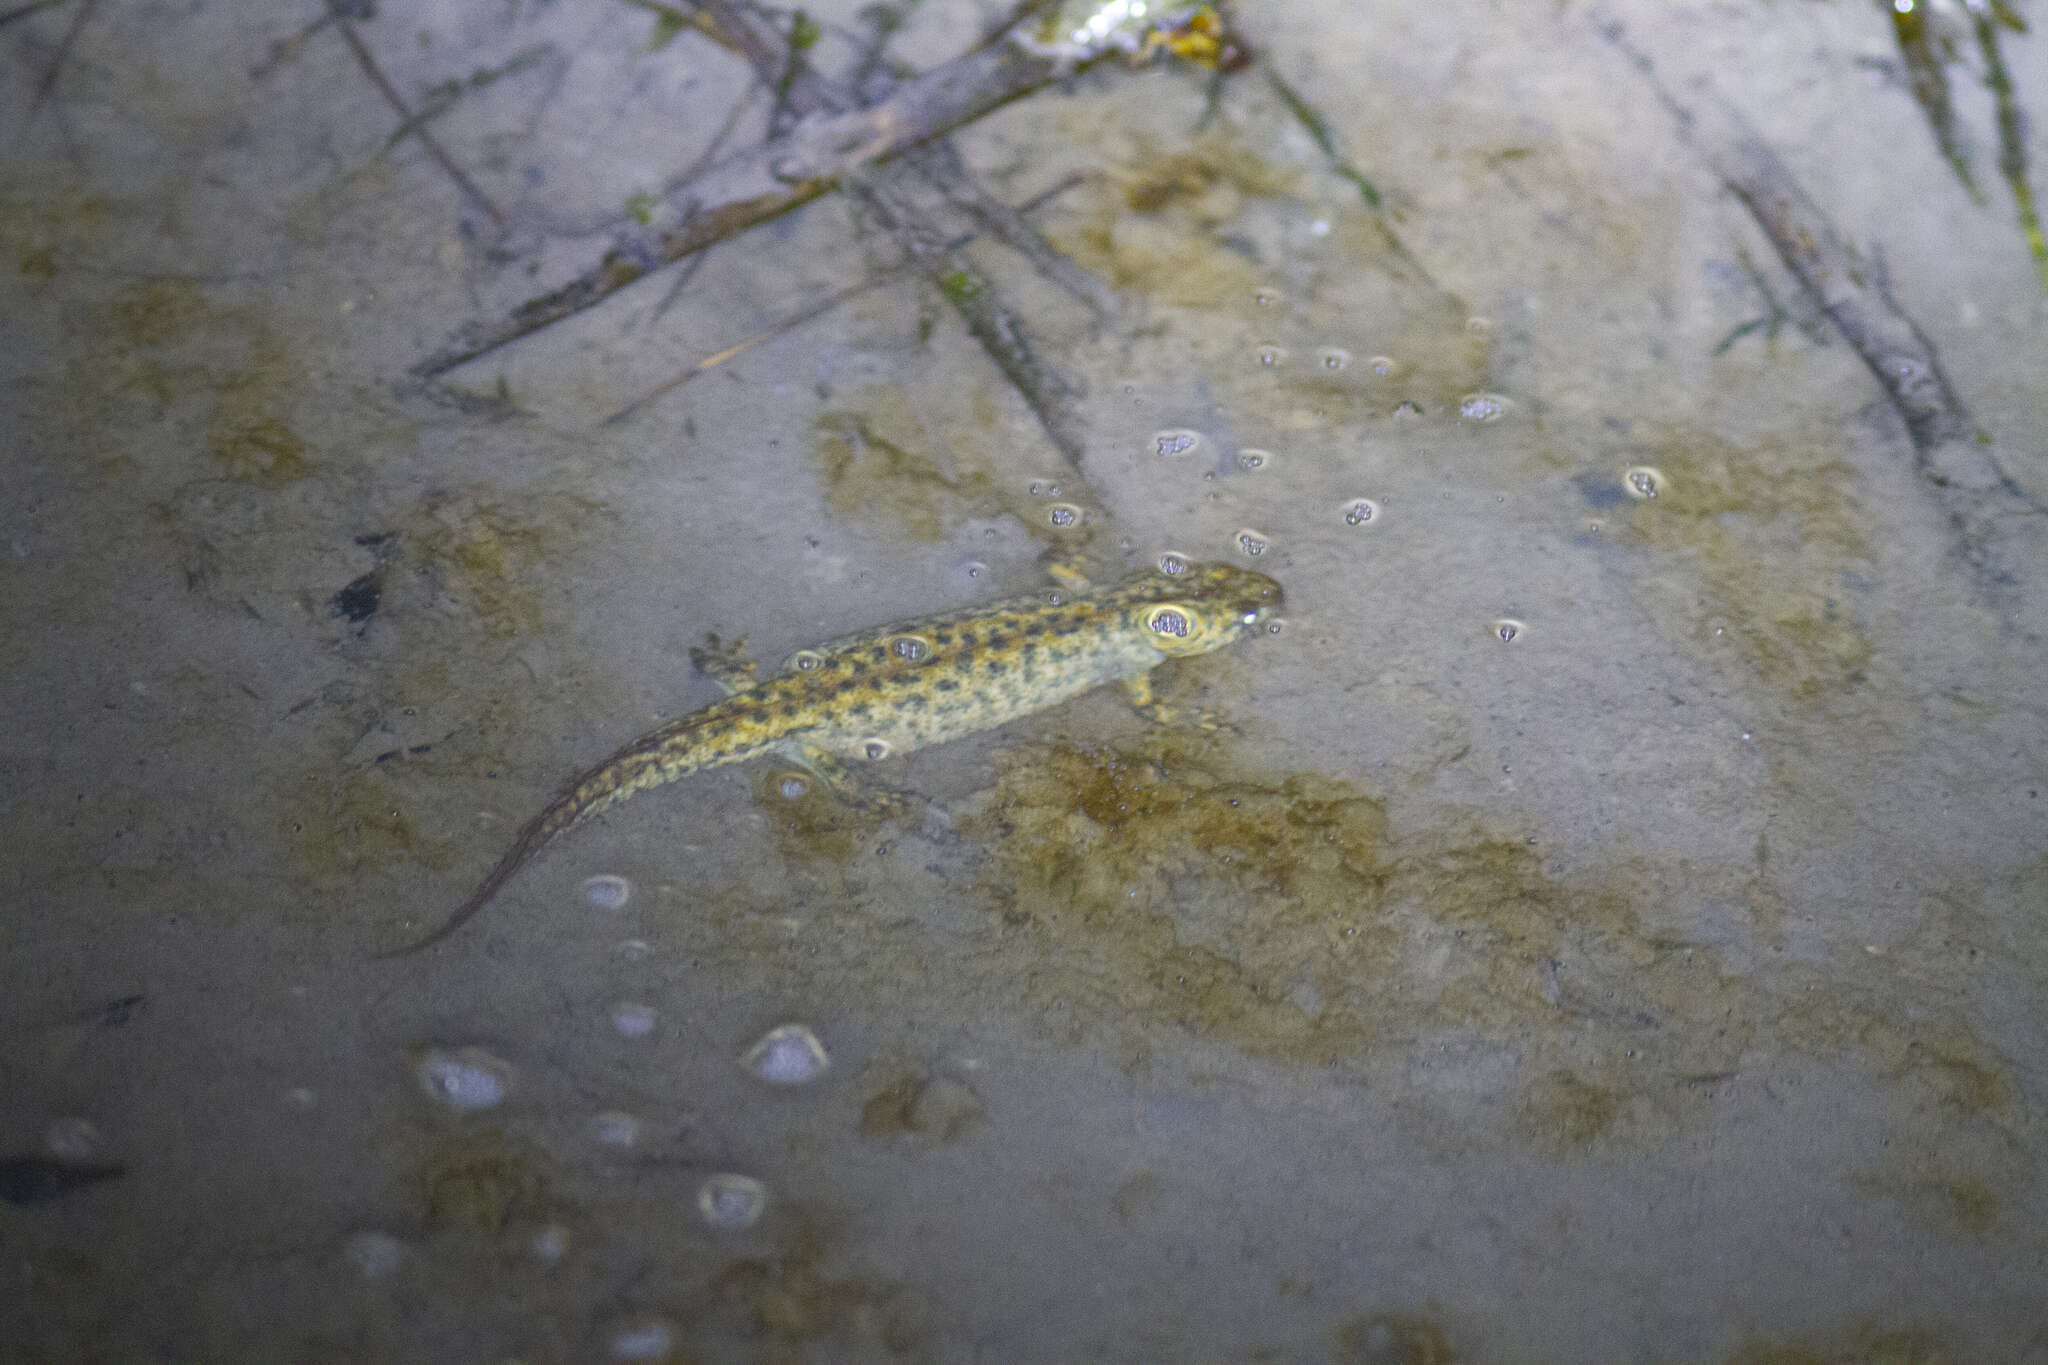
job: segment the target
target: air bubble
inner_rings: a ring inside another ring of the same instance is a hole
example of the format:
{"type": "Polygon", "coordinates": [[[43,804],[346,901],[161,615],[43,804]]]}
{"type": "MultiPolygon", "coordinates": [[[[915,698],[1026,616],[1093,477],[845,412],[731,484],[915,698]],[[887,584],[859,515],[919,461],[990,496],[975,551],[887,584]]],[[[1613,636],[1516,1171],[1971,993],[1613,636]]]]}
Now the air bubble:
{"type": "Polygon", "coordinates": [[[1162,457],[1176,457],[1188,455],[1198,450],[1203,440],[1199,432],[1188,429],[1168,429],[1155,433],[1151,439],[1155,453],[1162,457]]]}
{"type": "Polygon", "coordinates": [[[1255,292],[1254,299],[1256,305],[1262,307],[1275,307],[1285,302],[1285,295],[1278,290],[1262,288],[1255,292]]]}
{"type": "Polygon", "coordinates": [[[776,782],[776,790],[783,799],[794,801],[803,798],[808,792],[808,782],[801,774],[789,773],[780,776],[776,782]]]}
{"type": "Polygon", "coordinates": [[[423,1053],[416,1067],[416,1079],[429,1098],[459,1112],[472,1112],[494,1107],[503,1101],[509,1089],[510,1073],[504,1063],[479,1048],[470,1047],[452,1051],[432,1049],[423,1053]]]}
{"type": "Polygon", "coordinates": [[[785,1023],[772,1029],[745,1051],[739,1059],[741,1066],[762,1080],[772,1084],[790,1086],[806,1084],[823,1075],[830,1065],[829,1056],[821,1042],[811,1030],[799,1023],[785,1023]]]}
{"type": "Polygon", "coordinates": [[[892,638],[889,644],[890,651],[895,657],[907,661],[916,662],[929,658],[931,651],[929,643],[921,637],[910,635],[903,635],[892,638]]]}
{"type": "Polygon", "coordinates": [[[604,910],[617,910],[626,906],[631,896],[631,884],[626,878],[612,874],[600,874],[586,879],[582,885],[582,893],[586,902],[593,908],[604,910]]]}
{"type": "Polygon", "coordinates": [[[1146,618],[1146,627],[1158,634],[1186,639],[1191,629],[1189,618],[1182,610],[1170,607],[1161,607],[1153,610],[1146,618]]]}
{"type": "Polygon", "coordinates": [[[1273,458],[1270,452],[1256,448],[1248,448],[1239,451],[1237,461],[1240,467],[1247,471],[1254,471],[1267,467],[1273,458]]]}
{"type": "Polygon", "coordinates": [[[985,576],[988,570],[988,565],[979,561],[970,561],[963,567],[967,577],[977,580],[985,576]]]}
{"type": "Polygon", "coordinates": [[[1047,519],[1052,526],[1061,529],[1070,529],[1080,524],[1085,518],[1085,514],[1081,508],[1069,503],[1058,503],[1048,509],[1047,519]]]}
{"type": "Polygon", "coordinates": [[[90,1162],[97,1158],[105,1147],[104,1138],[96,1126],[88,1119],[74,1116],[55,1119],[45,1128],[43,1138],[44,1148],[51,1156],[67,1162],[78,1163],[90,1162]]]}
{"type": "Polygon", "coordinates": [[[1506,400],[1496,395],[1484,393],[1467,394],[1459,400],[1459,415],[1465,420],[1486,423],[1498,420],[1506,412],[1506,400]]]}
{"type": "Polygon", "coordinates": [[[590,1134],[601,1145],[617,1148],[630,1148],[638,1145],[644,1132],[644,1125],[636,1116],[618,1111],[606,1111],[593,1116],[590,1122],[590,1134]]]}
{"type": "Polygon", "coordinates": [[[1652,466],[1640,465],[1626,469],[1624,476],[1624,486],[1629,495],[1641,500],[1653,500],[1670,489],[1670,481],[1662,471],[1652,466]]]}
{"type": "Polygon", "coordinates": [[[1393,410],[1392,415],[1398,420],[1414,420],[1423,417],[1423,410],[1418,403],[1411,400],[1402,400],[1393,410]]]}
{"type": "Polygon", "coordinates": [[[535,1231],[528,1243],[529,1251],[535,1261],[543,1266],[552,1266],[560,1263],[567,1254],[570,1241],[569,1229],[559,1224],[549,1224],[535,1231]]]}
{"type": "Polygon", "coordinates": [[[1343,512],[1344,519],[1348,525],[1355,527],[1365,526],[1378,520],[1380,513],[1379,506],[1372,500],[1365,498],[1355,498],[1344,505],[1343,512]]]}
{"type": "Polygon", "coordinates": [[[1510,618],[1499,618],[1489,624],[1489,632],[1504,643],[1512,643],[1526,632],[1527,627],[1523,622],[1510,618]]]}
{"type": "Polygon", "coordinates": [[[612,1359],[628,1361],[661,1361],[669,1358],[674,1347],[674,1329],[667,1323],[658,1319],[644,1319],[620,1328],[613,1333],[608,1344],[612,1359]]]}
{"type": "Polygon", "coordinates": [[[869,760],[879,760],[888,756],[891,751],[891,746],[887,741],[879,738],[869,738],[862,743],[862,755],[869,760]]]}
{"type": "Polygon", "coordinates": [[[653,1032],[658,1018],[657,1011],[649,1005],[635,1002],[618,1002],[611,1008],[610,1017],[613,1027],[623,1037],[635,1039],[649,1037],[653,1032]]]}
{"type": "Polygon", "coordinates": [[[1331,347],[1319,351],[1319,363],[1325,370],[1340,371],[1348,367],[1352,358],[1349,352],[1341,348],[1331,347]]]}
{"type": "Polygon", "coordinates": [[[767,1188],[759,1180],[739,1174],[722,1173],[709,1176],[701,1185],[698,1195],[698,1208],[706,1223],[714,1227],[727,1230],[740,1230],[754,1225],[762,1215],[767,1203],[767,1188]]]}
{"type": "Polygon", "coordinates": [[[366,1231],[354,1235],[345,1242],[344,1254],[353,1267],[366,1279],[379,1279],[389,1277],[401,1268],[406,1252],[405,1245],[389,1233],[366,1231]]]}
{"type": "Polygon", "coordinates": [[[1367,365],[1371,372],[1377,376],[1384,377],[1391,375],[1396,367],[1396,362],[1390,357],[1382,355],[1375,355],[1368,360],[1367,365]]]}
{"type": "Polygon", "coordinates": [[[1267,345],[1259,347],[1256,354],[1259,365],[1264,368],[1274,368],[1280,365],[1286,358],[1287,353],[1284,349],[1276,345],[1267,345]]]}
{"type": "Polygon", "coordinates": [[[1191,566],[1188,557],[1178,552],[1168,551],[1159,556],[1158,565],[1160,572],[1168,576],[1177,576],[1187,572],[1191,566]]]}
{"type": "Polygon", "coordinates": [[[798,672],[808,672],[815,671],[823,667],[825,660],[821,654],[810,650],[801,650],[792,655],[790,662],[790,668],[798,672]]]}
{"type": "Polygon", "coordinates": [[[1256,557],[1263,555],[1269,547],[1270,541],[1263,533],[1250,529],[1243,529],[1236,535],[1236,542],[1246,556],[1256,557]]]}
{"type": "Polygon", "coordinates": [[[1495,328],[1495,324],[1492,319],[1482,316],[1475,316],[1468,319],[1467,328],[1471,334],[1481,337],[1490,337],[1495,328]]]}

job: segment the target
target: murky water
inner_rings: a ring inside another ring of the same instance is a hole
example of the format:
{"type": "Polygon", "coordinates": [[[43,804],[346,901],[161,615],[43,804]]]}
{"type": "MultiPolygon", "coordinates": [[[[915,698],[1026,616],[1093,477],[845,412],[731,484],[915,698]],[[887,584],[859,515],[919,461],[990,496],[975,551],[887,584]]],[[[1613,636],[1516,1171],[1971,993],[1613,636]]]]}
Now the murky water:
{"type": "MultiPolygon", "coordinates": [[[[980,273],[921,278],[874,215],[830,194],[421,387],[404,376],[453,334],[570,280],[696,163],[760,144],[777,98],[659,7],[449,3],[380,11],[350,29],[473,191],[439,168],[320,13],[71,3],[0,26],[9,153],[0,173],[0,594],[4,661],[0,1360],[679,1360],[2048,1361],[2048,725],[2042,630],[2048,615],[2048,302],[1999,165],[1998,107],[1966,8],[1932,9],[1934,48],[1908,48],[1886,7],[1843,3],[1242,5],[1246,70],[1103,66],[992,113],[952,139],[962,165],[899,189],[980,273]],[[1286,617],[1255,641],[1160,668],[1149,714],[1109,689],[994,731],[871,765],[911,813],[852,803],[779,761],[700,773],[563,836],[455,938],[418,957],[374,958],[440,922],[568,776],[719,694],[688,657],[714,631],[771,667],[846,632],[1166,562],[1252,565],[1285,583],[1286,617]],[[1742,202],[1755,135],[1868,266],[1823,312],[1742,202]],[[1859,357],[1842,300],[1916,326],[1969,430],[1942,446],[1908,420],[1919,360],[1859,357]],[[992,288],[1064,396],[1075,462],[960,320],[992,288]],[[1066,289],[947,201],[975,185],[1028,220],[1115,296],[1066,289]],[[1943,51],[1955,123],[1932,128],[1908,55],[1943,51]]],[[[929,68],[972,46],[996,6],[913,6],[891,53],[929,68]]],[[[849,71],[868,29],[853,4],[817,8],[819,67],[849,71]]],[[[2039,116],[2048,48],[2005,29],[2008,94],[2039,116]]]]}

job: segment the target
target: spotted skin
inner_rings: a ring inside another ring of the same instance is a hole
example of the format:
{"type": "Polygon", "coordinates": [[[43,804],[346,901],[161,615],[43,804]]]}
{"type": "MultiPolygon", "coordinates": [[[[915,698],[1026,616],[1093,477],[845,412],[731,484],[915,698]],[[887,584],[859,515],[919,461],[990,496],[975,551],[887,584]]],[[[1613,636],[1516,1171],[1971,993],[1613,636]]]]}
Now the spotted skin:
{"type": "Polygon", "coordinates": [[[639,793],[711,768],[772,753],[828,773],[840,758],[864,762],[989,730],[1112,682],[1123,682],[1142,703],[1148,671],[1167,658],[1206,653],[1227,645],[1266,621],[1282,604],[1281,586],[1263,574],[1225,564],[1193,564],[1174,576],[1150,570],[1104,590],[1022,597],[851,635],[796,655],[780,671],[758,680],[728,645],[694,653],[700,667],[731,690],[731,695],[639,738],[582,775],[531,821],[469,899],[429,936],[384,956],[413,952],[444,940],[481,911],[512,877],[553,838],[639,793]]]}

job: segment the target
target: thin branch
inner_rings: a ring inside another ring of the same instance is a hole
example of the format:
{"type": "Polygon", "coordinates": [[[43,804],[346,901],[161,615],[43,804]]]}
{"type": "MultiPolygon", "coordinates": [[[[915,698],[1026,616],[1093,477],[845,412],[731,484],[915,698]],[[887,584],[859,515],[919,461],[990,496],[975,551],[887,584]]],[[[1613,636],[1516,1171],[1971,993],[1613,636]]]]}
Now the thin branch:
{"type": "MultiPolygon", "coordinates": [[[[1006,304],[998,287],[958,250],[941,241],[911,201],[904,177],[886,168],[863,168],[841,186],[862,212],[885,231],[946,298],[982,348],[1019,393],[1063,457],[1080,471],[1086,446],[1075,404],[1081,389],[1042,358],[1023,320],[1006,304]]],[[[773,32],[729,0],[693,0],[694,7],[732,37],[762,79],[784,72],[791,106],[811,113],[843,110],[854,101],[802,63],[799,52],[778,53],[773,32]]],[[[970,62],[983,55],[1018,55],[1016,44],[1004,44],[959,60],[970,62]]]]}
{"type": "Polygon", "coordinates": [[[1269,66],[1267,72],[1269,83],[1286,108],[1321,151],[1330,170],[1356,189],[1384,246],[1390,254],[1405,264],[1420,281],[1455,306],[1463,307],[1458,300],[1440,285],[1407,246],[1386,217],[1382,197],[1376,185],[1345,156],[1327,119],[1297,90],[1269,66]]]}
{"type": "MultiPolygon", "coordinates": [[[[366,45],[356,31],[352,20],[335,10],[333,14],[335,26],[342,35],[365,73],[399,117],[401,128],[415,124],[416,116],[381,70],[366,45]]],[[[425,126],[417,125],[413,130],[421,144],[462,193],[486,214],[496,228],[502,230],[506,223],[505,216],[484,192],[454,161],[425,126]]]]}
{"type": "MultiPolygon", "coordinates": [[[[601,425],[612,426],[626,422],[662,398],[704,374],[761,345],[780,338],[864,294],[900,280],[918,269],[921,262],[907,261],[877,273],[855,285],[840,289],[757,333],[700,360],[605,419],[601,425]]],[[[1075,173],[1011,211],[1020,217],[1086,181],[1086,177],[1075,173]]],[[[973,234],[965,234],[946,244],[953,250],[966,246],[973,238],[973,234]]],[[[703,259],[701,253],[691,264],[703,259]]]]}
{"type": "Polygon", "coordinates": [[[1985,83],[1994,95],[2000,142],[1999,165],[2013,195],[2022,232],[2028,244],[2042,288],[2048,291],[2048,239],[2044,234],[2029,181],[2025,147],[2027,122],[1998,43],[1999,17],[1993,12],[1973,11],[1973,21],[1986,68],[1985,83]]]}
{"type": "Polygon", "coordinates": [[[0,13],[0,28],[63,2],[64,0],[29,0],[29,2],[0,13]]]}
{"type": "MultiPolygon", "coordinates": [[[[98,0],[82,0],[58,45],[47,70],[39,81],[24,122],[24,127],[32,123],[53,91],[60,73],[74,49],[83,29],[97,7],[98,0]]],[[[8,17],[17,18],[30,11],[21,9],[8,17]]]]}
{"type": "MultiPolygon", "coordinates": [[[[601,302],[653,271],[816,199],[865,166],[881,162],[1052,82],[1056,74],[1052,63],[1002,43],[928,71],[868,109],[838,114],[811,114],[783,136],[715,163],[685,189],[694,213],[671,201],[670,222],[649,231],[623,233],[593,268],[547,294],[526,301],[501,320],[469,324],[411,372],[417,378],[431,378],[601,302]]],[[[696,26],[726,42],[725,28],[707,18],[696,26]]]]}
{"type": "Polygon", "coordinates": [[[938,141],[915,150],[908,159],[931,184],[946,196],[948,202],[975,222],[980,229],[1024,256],[1036,269],[1105,320],[1117,317],[1122,309],[1114,290],[1102,279],[1061,252],[1016,211],[983,190],[971,177],[950,142],[938,141]]]}
{"type": "Polygon", "coordinates": [[[1632,63],[1673,118],[1680,139],[1701,151],[1723,184],[1741,202],[1801,288],[1865,364],[1903,422],[1913,448],[1915,469],[1947,516],[1962,557],[1985,585],[2003,585],[2013,577],[1999,555],[2000,521],[2014,515],[2048,515],[2048,507],[2027,493],[2001,466],[1987,438],[1980,435],[1942,367],[1931,339],[1895,300],[1881,273],[1845,242],[1775,152],[1739,113],[1713,93],[1692,104],[1681,103],[1661,82],[1648,55],[1633,45],[1619,21],[1602,26],[1602,36],[1632,63]]]}

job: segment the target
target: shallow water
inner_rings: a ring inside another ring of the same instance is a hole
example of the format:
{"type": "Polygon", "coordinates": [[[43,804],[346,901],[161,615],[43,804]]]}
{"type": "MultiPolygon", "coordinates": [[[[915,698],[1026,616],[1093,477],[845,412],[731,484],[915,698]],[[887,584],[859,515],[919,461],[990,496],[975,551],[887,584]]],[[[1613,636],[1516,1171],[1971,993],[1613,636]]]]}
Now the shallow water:
{"type": "MultiPolygon", "coordinates": [[[[396,121],[332,27],[273,53],[317,12],[118,6],[57,6],[0,27],[10,151],[0,169],[0,535],[3,980],[0,1359],[1123,1359],[2048,1361],[2046,683],[2048,302],[1995,169],[1993,109],[1966,57],[1950,71],[1983,202],[1943,160],[1875,5],[1243,5],[1256,63],[1220,86],[1192,68],[1100,69],[990,115],[953,139],[985,190],[1014,204],[1081,174],[1032,220],[1122,301],[1107,323],[994,243],[967,249],[1080,396],[1081,465],[1067,462],[934,288],[898,274],[888,237],[830,196],[420,389],[403,375],[464,322],[496,317],[594,261],[614,224],[698,159],[745,96],[728,148],[759,141],[771,102],[735,59],[631,6],[429,4],[357,25],[368,48],[427,124],[509,224],[501,234],[396,121]],[[852,630],[1045,587],[1055,559],[1106,580],[1169,553],[1255,564],[1287,586],[1279,632],[1157,673],[1167,724],[1105,691],[987,734],[877,764],[931,814],[872,816],[771,764],[718,770],[642,798],[557,842],[460,936],[420,957],[372,960],[450,912],[559,783],[621,743],[718,695],[686,657],[712,631],[768,663],[852,630]],[[1900,411],[1727,188],[1716,108],[1749,122],[1926,337],[2011,491],[1968,505],[1924,475],[1900,411]],[[1321,111],[1346,177],[1267,76],[1321,111]]],[[[920,7],[893,51],[922,66],[960,52],[997,7],[920,7]]],[[[2048,101],[2041,41],[2009,34],[2003,49],[2021,102],[2048,101]]],[[[821,65],[846,64],[858,6],[822,7],[821,65]]]]}

